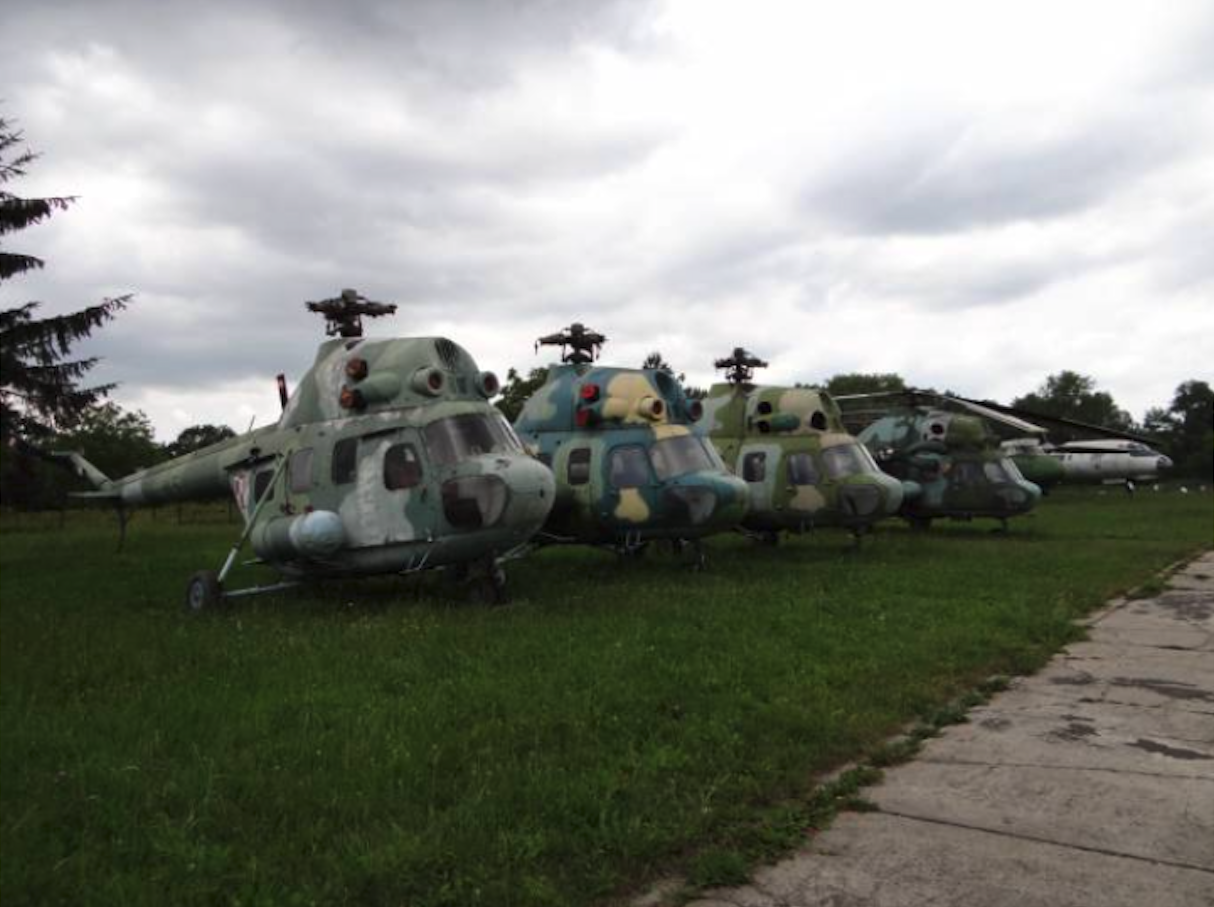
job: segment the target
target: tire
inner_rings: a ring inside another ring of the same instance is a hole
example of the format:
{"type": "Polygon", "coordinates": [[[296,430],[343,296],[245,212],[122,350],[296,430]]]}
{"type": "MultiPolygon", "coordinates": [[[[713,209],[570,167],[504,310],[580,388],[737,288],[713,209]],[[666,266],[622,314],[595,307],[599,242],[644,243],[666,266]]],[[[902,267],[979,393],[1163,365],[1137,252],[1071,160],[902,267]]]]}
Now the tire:
{"type": "Polygon", "coordinates": [[[187,585],[186,596],[186,606],[189,611],[196,613],[217,609],[223,602],[223,591],[216,572],[211,570],[204,570],[197,573],[192,577],[187,585]]]}

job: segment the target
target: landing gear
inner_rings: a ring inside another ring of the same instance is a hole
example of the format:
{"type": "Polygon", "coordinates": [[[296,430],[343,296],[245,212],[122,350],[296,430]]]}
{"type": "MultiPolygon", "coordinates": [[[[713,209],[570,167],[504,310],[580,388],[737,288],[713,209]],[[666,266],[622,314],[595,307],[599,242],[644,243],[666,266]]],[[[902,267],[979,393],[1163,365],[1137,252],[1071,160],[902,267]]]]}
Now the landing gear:
{"type": "Polygon", "coordinates": [[[499,605],[507,603],[506,580],[505,570],[491,557],[470,565],[465,577],[468,598],[472,603],[484,605],[499,605]]]}
{"type": "Polygon", "coordinates": [[[215,609],[222,605],[224,596],[218,573],[211,570],[203,570],[196,573],[187,584],[186,597],[186,606],[191,612],[196,613],[215,609]]]}
{"type": "Polygon", "coordinates": [[[778,547],[780,543],[780,536],[778,530],[767,530],[757,533],[756,537],[760,544],[769,547],[778,547]]]}

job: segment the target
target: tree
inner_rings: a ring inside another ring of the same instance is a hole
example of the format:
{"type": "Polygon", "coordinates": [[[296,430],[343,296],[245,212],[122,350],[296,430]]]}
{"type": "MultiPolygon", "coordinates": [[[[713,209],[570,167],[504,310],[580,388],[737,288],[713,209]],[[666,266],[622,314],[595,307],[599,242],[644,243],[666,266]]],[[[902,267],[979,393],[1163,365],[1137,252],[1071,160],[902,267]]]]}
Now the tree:
{"type": "MultiPolygon", "coordinates": [[[[5,446],[20,449],[50,436],[57,428],[70,424],[109,392],[114,385],[81,386],[81,381],[98,360],[94,358],[68,359],[72,345],[109,320],[129,302],[126,295],[69,314],[45,318],[35,317],[39,302],[29,302],[0,312],[0,440],[5,446]]],[[[0,189],[0,237],[42,221],[75,200],[71,197],[24,199],[0,189]]],[[[22,149],[23,137],[8,120],[0,118],[0,187],[21,176],[37,155],[22,149]]],[[[44,265],[42,259],[0,249],[0,282],[44,265]]]]}
{"type": "Polygon", "coordinates": [[[89,409],[79,418],[71,431],[60,434],[56,442],[65,450],[79,451],[104,473],[112,478],[120,477],[161,461],[165,458],[165,450],[155,442],[150,421],[142,411],[125,412],[111,401],[89,409]]]}
{"type": "Polygon", "coordinates": [[[1035,391],[1012,401],[1012,406],[1048,416],[1082,422],[1115,430],[1128,431],[1134,426],[1130,414],[1116,406],[1112,397],[1107,392],[1097,391],[1094,379],[1069,370],[1065,370],[1055,375],[1048,376],[1044,383],[1035,391]]]}
{"type": "Polygon", "coordinates": [[[902,377],[895,373],[843,373],[832,376],[821,386],[833,397],[850,395],[895,392],[906,390],[906,384],[902,377]]]}
{"type": "Polygon", "coordinates": [[[514,422],[517,418],[527,400],[546,382],[548,373],[547,368],[540,367],[531,370],[527,378],[523,378],[515,368],[508,369],[506,384],[502,387],[500,398],[494,403],[510,422],[514,422]]]}
{"type": "Polygon", "coordinates": [[[1171,457],[1177,470],[1183,474],[1209,479],[1214,478],[1214,391],[1206,381],[1190,380],[1178,385],[1169,408],[1156,407],[1148,411],[1144,420],[1144,430],[1158,439],[1161,449],[1171,457]]]}
{"type": "Polygon", "coordinates": [[[165,446],[165,453],[172,458],[196,451],[236,436],[234,430],[227,426],[219,426],[211,424],[199,424],[182,429],[175,441],[165,446]]]}

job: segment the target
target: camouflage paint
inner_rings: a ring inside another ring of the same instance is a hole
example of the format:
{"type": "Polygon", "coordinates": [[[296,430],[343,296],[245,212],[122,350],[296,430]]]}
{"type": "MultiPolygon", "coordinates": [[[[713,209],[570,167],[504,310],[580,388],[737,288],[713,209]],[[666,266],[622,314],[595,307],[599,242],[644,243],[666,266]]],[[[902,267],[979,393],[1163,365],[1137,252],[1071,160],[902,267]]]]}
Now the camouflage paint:
{"type": "Polygon", "coordinates": [[[1040,488],[1023,477],[980,417],[924,407],[915,407],[894,412],[870,424],[859,437],[887,473],[917,485],[920,493],[906,498],[901,514],[914,522],[943,517],[966,519],[977,517],[1005,518],[1031,511],[1041,496],[1040,488]]]}
{"type": "Polygon", "coordinates": [[[497,381],[481,372],[468,352],[446,338],[335,339],[320,345],[314,363],[292,394],[278,422],[102,486],[99,495],[131,506],[234,495],[246,518],[252,511],[259,478],[273,473],[281,457],[291,457],[250,534],[254,550],[288,576],[362,575],[448,565],[508,551],[529,539],[541,527],[556,496],[551,471],[526,453],[509,426],[489,401],[497,381]],[[449,418],[485,429],[493,444],[437,458],[426,433],[430,426],[442,427],[449,418]],[[300,539],[313,539],[300,518],[313,513],[334,513],[337,519],[325,523],[326,532],[342,534],[342,544],[330,554],[300,549],[300,539]],[[412,446],[406,487],[388,488],[386,456],[412,446]],[[476,512],[488,525],[473,525],[468,502],[486,508],[476,512]]]}
{"type": "Polygon", "coordinates": [[[859,455],[858,441],[845,431],[837,405],[824,390],[723,383],[714,385],[703,402],[704,416],[697,429],[709,438],[728,467],[747,482],[751,504],[744,525],[754,531],[803,531],[822,526],[839,526],[857,530],[898,511],[903,497],[902,484],[881,473],[866,455],[859,455]]]}
{"type": "Polygon", "coordinates": [[[557,482],[556,500],[541,539],[624,546],[656,538],[694,539],[738,525],[746,509],[746,486],[729,473],[709,445],[704,445],[691,427],[698,408],[669,373],[659,370],[605,367],[588,364],[552,365],[545,385],[525,404],[514,426],[521,436],[551,466],[557,482]],[[690,468],[683,470],[671,447],[691,453],[690,468]],[[631,463],[636,475],[626,475],[622,463],[631,463]]]}

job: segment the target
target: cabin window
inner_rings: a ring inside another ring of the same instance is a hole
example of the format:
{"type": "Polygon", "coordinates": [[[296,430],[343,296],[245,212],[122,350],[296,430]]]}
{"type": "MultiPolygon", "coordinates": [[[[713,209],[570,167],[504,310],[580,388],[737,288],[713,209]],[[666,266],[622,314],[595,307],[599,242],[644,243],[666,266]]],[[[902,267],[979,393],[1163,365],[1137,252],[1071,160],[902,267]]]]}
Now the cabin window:
{"type": "Polygon", "coordinates": [[[630,445],[615,448],[611,453],[610,466],[610,481],[613,486],[619,488],[630,488],[642,486],[649,481],[649,466],[644,450],[639,446],[630,445]]]}
{"type": "Polygon", "coordinates": [[[334,484],[346,484],[355,480],[357,472],[357,461],[358,439],[354,438],[347,438],[338,441],[333,448],[331,464],[331,479],[334,484]]]}
{"type": "Polygon", "coordinates": [[[810,419],[810,427],[816,430],[823,431],[827,429],[828,425],[826,417],[822,411],[818,410],[813,413],[810,419]]]}
{"type": "Polygon", "coordinates": [[[743,479],[748,482],[761,482],[765,480],[766,470],[766,454],[762,452],[752,452],[745,455],[743,459],[743,479]]]}
{"type": "Polygon", "coordinates": [[[411,444],[402,443],[389,447],[384,456],[383,473],[384,484],[387,490],[397,490],[413,488],[421,482],[423,473],[422,466],[415,447],[411,444]]]}
{"type": "Polygon", "coordinates": [[[272,484],[273,474],[273,470],[263,470],[257,474],[254,481],[253,500],[254,505],[267,495],[271,500],[273,496],[273,489],[272,484]]]}
{"type": "Polygon", "coordinates": [[[313,482],[312,478],[313,448],[303,448],[292,453],[288,467],[288,479],[290,491],[294,493],[305,493],[311,489],[313,482]]]}
{"type": "Polygon", "coordinates": [[[789,479],[790,484],[797,486],[810,486],[818,484],[819,478],[817,470],[811,454],[804,452],[797,452],[789,455],[787,459],[789,479]]]}
{"type": "Polygon", "coordinates": [[[567,464],[567,479],[570,485],[582,485],[587,483],[590,478],[591,449],[582,447],[570,451],[567,464]]]}

